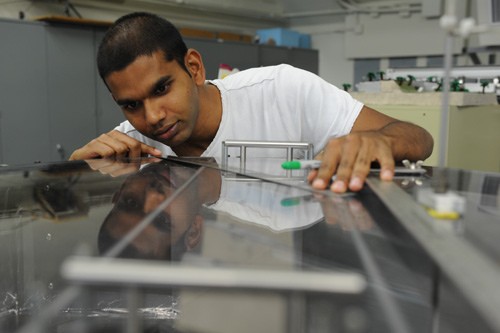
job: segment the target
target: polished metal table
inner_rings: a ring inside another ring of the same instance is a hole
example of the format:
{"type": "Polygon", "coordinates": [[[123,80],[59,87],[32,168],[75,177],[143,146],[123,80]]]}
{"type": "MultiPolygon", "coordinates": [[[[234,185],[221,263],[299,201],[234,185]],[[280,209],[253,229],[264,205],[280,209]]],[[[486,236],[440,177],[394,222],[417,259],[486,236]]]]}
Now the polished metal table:
{"type": "Polygon", "coordinates": [[[500,174],[467,171],[428,169],[424,175],[407,175],[392,182],[380,182],[374,174],[361,192],[342,195],[313,190],[305,183],[305,171],[283,171],[280,166],[282,160],[247,158],[243,168],[211,159],[189,158],[146,159],[134,161],[97,160],[0,168],[0,332],[396,332],[500,332],[500,287],[500,249],[497,239],[500,234],[500,174]],[[462,199],[465,209],[452,219],[439,219],[430,214],[421,199],[433,194],[438,180],[446,183],[446,189],[462,199]]]}

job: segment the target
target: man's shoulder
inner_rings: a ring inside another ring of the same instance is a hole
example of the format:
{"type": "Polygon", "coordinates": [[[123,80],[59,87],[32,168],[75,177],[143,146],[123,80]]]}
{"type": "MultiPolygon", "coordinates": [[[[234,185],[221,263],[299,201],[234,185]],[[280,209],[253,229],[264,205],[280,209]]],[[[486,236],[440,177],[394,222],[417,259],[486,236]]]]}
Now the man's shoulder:
{"type": "Polygon", "coordinates": [[[277,65],[257,67],[251,68],[237,72],[227,77],[228,78],[251,77],[260,79],[265,78],[273,78],[283,72],[300,71],[300,69],[288,64],[281,64],[277,65]]]}
{"type": "Polygon", "coordinates": [[[228,89],[237,89],[249,86],[260,84],[266,82],[275,80],[279,78],[283,72],[287,72],[296,70],[296,68],[290,65],[286,64],[279,64],[281,65],[258,67],[252,68],[240,71],[235,73],[228,76],[223,79],[211,80],[210,82],[217,85],[221,85],[228,89]]]}

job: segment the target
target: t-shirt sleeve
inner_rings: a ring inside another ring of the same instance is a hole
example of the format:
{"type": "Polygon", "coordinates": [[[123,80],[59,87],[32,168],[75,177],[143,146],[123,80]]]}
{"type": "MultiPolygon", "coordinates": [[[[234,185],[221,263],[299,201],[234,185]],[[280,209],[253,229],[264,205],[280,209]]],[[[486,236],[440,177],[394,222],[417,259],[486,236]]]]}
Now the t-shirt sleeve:
{"type": "Polygon", "coordinates": [[[136,131],[134,127],[127,121],[124,121],[114,128],[114,129],[126,134],[128,134],[131,132],[136,131]]]}
{"type": "Polygon", "coordinates": [[[301,141],[313,143],[315,148],[315,153],[319,152],[326,144],[329,138],[342,136],[347,134],[351,131],[352,127],[362,108],[363,104],[355,99],[348,93],[327,82],[315,74],[307,71],[289,66],[282,66],[276,82],[281,88],[276,87],[282,91],[285,100],[281,102],[287,103],[289,108],[299,114],[293,114],[300,123],[301,141]]]}

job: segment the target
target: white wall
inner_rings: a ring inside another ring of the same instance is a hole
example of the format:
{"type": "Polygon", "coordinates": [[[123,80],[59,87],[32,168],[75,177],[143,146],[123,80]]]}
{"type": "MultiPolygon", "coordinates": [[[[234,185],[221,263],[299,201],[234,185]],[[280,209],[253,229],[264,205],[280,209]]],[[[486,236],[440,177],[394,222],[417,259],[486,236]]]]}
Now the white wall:
{"type": "Polygon", "coordinates": [[[346,58],[345,51],[345,41],[344,24],[328,24],[304,26],[296,26],[292,29],[311,35],[312,48],[317,49],[319,54],[319,75],[327,81],[341,88],[343,83],[353,84],[353,72],[354,60],[346,58]]]}
{"type": "Polygon", "coordinates": [[[329,82],[341,88],[345,82],[354,86],[354,80],[353,71],[354,61],[350,59],[346,58],[343,46],[345,37],[343,33],[331,33],[329,34],[312,34],[312,40],[313,46],[319,50],[319,75],[329,82]]]}

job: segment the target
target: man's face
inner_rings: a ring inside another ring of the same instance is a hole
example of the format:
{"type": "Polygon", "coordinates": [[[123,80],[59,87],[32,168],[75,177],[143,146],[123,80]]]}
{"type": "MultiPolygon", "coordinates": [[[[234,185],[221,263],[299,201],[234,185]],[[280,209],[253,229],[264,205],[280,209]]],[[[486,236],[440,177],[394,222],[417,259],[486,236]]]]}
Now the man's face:
{"type": "Polygon", "coordinates": [[[111,73],[105,80],[115,100],[123,111],[126,118],[139,132],[152,139],[163,143],[169,146],[174,147],[183,143],[191,137],[195,125],[198,118],[199,110],[198,90],[195,81],[175,60],[167,61],[162,51],[158,51],[149,56],[140,56],[123,70],[111,73]]]}

